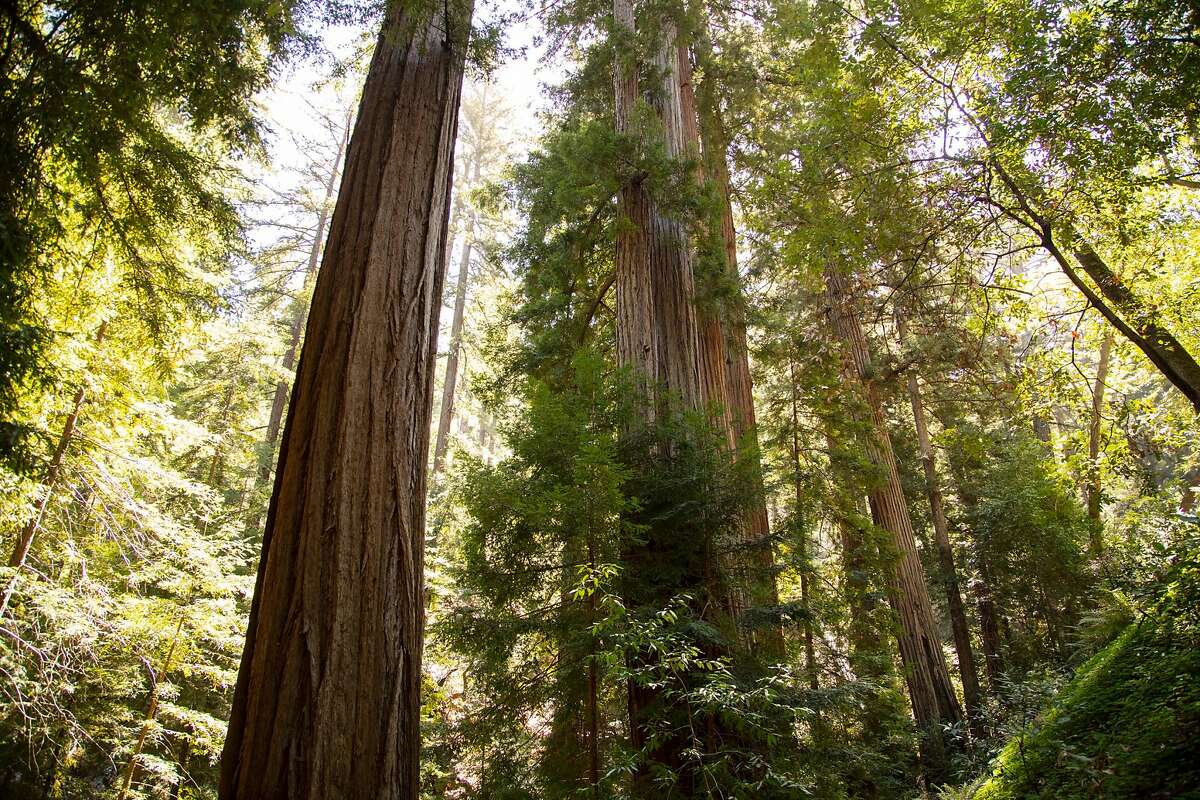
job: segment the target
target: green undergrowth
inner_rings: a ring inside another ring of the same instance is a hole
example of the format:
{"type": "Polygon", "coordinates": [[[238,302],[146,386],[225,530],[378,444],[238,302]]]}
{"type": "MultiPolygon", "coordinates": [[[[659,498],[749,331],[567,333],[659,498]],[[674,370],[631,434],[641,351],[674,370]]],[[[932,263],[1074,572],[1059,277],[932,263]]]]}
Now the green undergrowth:
{"type": "Polygon", "coordinates": [[[1026,733],[1011,740],[1002,750],[985,782],[971,796],[973,800],[1084,799],[1200,798],[1200,630],[1196,562],[1188,558],[1176,564],[1155,608],[1086,662],[1041,717],[1026,733]]]}

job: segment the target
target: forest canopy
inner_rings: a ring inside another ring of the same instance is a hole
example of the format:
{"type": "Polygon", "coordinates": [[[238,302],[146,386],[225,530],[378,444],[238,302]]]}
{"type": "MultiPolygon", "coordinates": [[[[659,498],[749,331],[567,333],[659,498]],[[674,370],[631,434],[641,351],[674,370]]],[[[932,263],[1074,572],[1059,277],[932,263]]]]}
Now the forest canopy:
{"type": "Polygon", "coordinates": [[[444,798],[823,798],[830,800],[1189,797],[1200,788],[1200,6],[1165,0],[888,0],[429,2],[422,0],[210,0],[195,2],[0,2],[0,601],[0,796],[16,798],[444,798]]]}

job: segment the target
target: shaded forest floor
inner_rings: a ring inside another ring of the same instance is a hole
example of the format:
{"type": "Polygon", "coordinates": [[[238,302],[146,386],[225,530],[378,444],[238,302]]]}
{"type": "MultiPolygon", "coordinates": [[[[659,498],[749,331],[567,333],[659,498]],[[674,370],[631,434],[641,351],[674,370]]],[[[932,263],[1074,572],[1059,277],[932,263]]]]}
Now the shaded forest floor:
{"type": "Polygon", "coordinates": [[[1176,564],[1177,581],[1167,581],[1165,591],[1153,611],[1124,629],[1117,638],[1088,660],[1026,733],[1009,741],[993,764],[990,773],[961,795],[976,800],[1119,798],[1200,798],[1200,629],[1197,624],[1200,595],[1193,564],[1176,564]]]}

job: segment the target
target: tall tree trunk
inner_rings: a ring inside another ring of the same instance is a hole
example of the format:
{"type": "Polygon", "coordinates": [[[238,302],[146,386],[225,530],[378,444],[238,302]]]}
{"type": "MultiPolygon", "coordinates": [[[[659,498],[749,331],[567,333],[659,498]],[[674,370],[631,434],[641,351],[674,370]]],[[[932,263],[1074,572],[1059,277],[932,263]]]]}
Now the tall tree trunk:
{"type": "MultiPolygon", "coordinates": [[[[859,495],[853,515],[848,509],[839,509],[836,522],[841,544],[844,598],[849,610],[847,631],[848,661],[853,678],[866,686],[882,688],[895,685],[887,635],[875,622],[876,599],[872,590],[869,574],[870,567],[879,561],[878,551],[868,540],[858,520],[862,516],[865,497],[859,495]]],[[[868,765],[855,763],[848,771],[849,796],[870,800],[880,797],[880,788],[868,765]]],[[[882,705],[880,697],[876,696],[864,703],[864,714],[862,720],[863,736],[868,740],[896,719],[882,705]]],[[[828,450],[832,453],[836,449],[831,435],[827,433],[828,450]]]]}
{"type": "Polygon", "coordinates": [[[1106,329],[1100,348],[1096,374],[1092,392],[1092,403],[1089,433],[1087,508],[1091,526],[1089,545],[1092,558],[1100,557],[1103,550],[1101,514],[1102,495],[1101,474],[1099,459],[1107,377],[1113,338],[1112,329],[1106,329]]]}
{"type": "MultiPolygon", "coordinates": [[[[988,681],[989,692],[994,696],[1001,696],[1003,687],[1004,671],[1001,628],[1002,616],[992,590],[994,585],[989,558],[981,549],[978,541],[974,539],[978,576],[972,587],[980,622],[981,646],[984,656],[984,666],[988,681]]],[[[952,456],[949,460],[951,471],[961,503],[969,514],[978,507],[979,499],[968,486],[966,464],[952,456]]],[[[947,417],[938,415],[943,428],[947,427],[947,417]]]]}
{"type": "MultiPolygon", "coordinates": [[[[598,659],[599,642],[596,637],[592,635],[589,646],[587,705],[588,745],[588,780],[593,798],[599,799],[601,790],[600,734],[599,684],[598,659]]],[[[596,592],[590,592],[587,600],[590,626],[593,630],[598,621],[598,613],[596,592]]],[[[589,569],[596,569],[596,547],[594,538],[589,533],[588,544],[588,559],[589,569]]]]}
{"type": "MultiPolygon", "coordinates": [[[[313,239],[306,264],[303,288],[289,328],[289,345],[283,357],[281,366],[287,375],[292,376],[308,311],[306,296],[317,271],[329,214],[329,207],[337,182],[343,156],[349,137],[353,116],[349,113],[324,187],[324,192],[313,239]]],[[[264,442],[265,460],[259,471],[259,481],[266,482],[270,476],[280,429],[291,383],[290,379],[278,381],[275,388],[264,442]]]]}
{"type": "MultiPolygon", "coordinates": [[[[700,408],[702,401],[690,242],[682,222],[663,213],[649,197],[638,176],[626,180],[620,191],[621,220],[616,237],[617,343],[618,365],[631,368],[645,397],[639,418],[630,426],[633,431],[652,424],[659,415],[700,408]]],[[[691,741],[685,736],[672,736],[651,744],[647,720],[663,699],[662,689],[635,681],[628,683],[627,700],[633,749],[646,751],[646,758],[634,777],[634,794],[645,797],[655,791],[650,761],[676,770],[684,764],[691,741]]],[[[650,94],[651,104],[662,125],[665,149],[672,158],[684,157],[686,145],[675,25],[669,22],[661,26],[652,68],[661,81],[650,94]]],[[[613,0],[614,38],[618,43],[614,79],[616,126],[619,133],[634,134],[630,117],[638,96],[637,63],[623,55],[632,49],[620,45],[632,42],[636,21],[631,0],[613,0]]],[[[624,554],[631,588],[647,583],[647,570],[660,568],[656,562],[667,543],[651,529],[645,543],[634,545],[624,554]]],[[[689,576],[683,583],[695,580],[695,586],[656,586],[656,591],[633,597],[632,604],[657,603],[663,590],[690,590],[697,599],[710,588],[702,576],[689,576]]],[[[709,549],[707,541],[683,542],[684,551],[693,548],[696,555],[709,549]]],[[[673,458],[673,444],[661,443],[656,457],[673,458]]],[[[634,666],[654,661],[650,653],[633,654],[634,666]]],[[[677,789],[687,796],[690,777],[684,774],[677,789]]]]}
{"type": "Polygon", "coordinates": [[[1002,640],[1000,626],[1000,616],[991,591],[990,575],[981,566],[981,579],[976,588],[977,606],[980,619],[981,637],[985,666],[990,692],[998,696],[1002,689],[1004,669],[1002,651],[1002,640]]]}
{"type": "MultiPolygon", "coordinates": [[[[65,455],[73,438],[80,414],[86,399],[86,389],[81,386],[76,393],[54,451],[46,474],[42,481],[42,490],[30,517],[19,533],[17,542],[8,562],[8,566],[16,570],[5,589],[0,602],[0,618],[4,615],[11,600],[37,531],[58,485],[65,455]]],[[[98,348],[104,342],[108,322],[102,322],[95,333],[93,347],[98,348]]]]}
{"type": "Polygon", "coordinates": [[[920,748],[926,777],[933,784],[944,783],[948,770],[948,744],[941,730],[941,725],[958,721],[961,715],[937,634],[923,569],[916,548],[915,535],[900,480],[879,392],[870,377],[870,353],[852,301],[847,278],[831,266],[826,269],[827,297],[833,330],[843,345],[846,371],[861,387],[871,416],[872,430],[863,438],[867,456],[882,472],[882,481],[868,493],[871,510],[876,524],[891,534],[897,561],[889,577],[890,591],[899,622],[898,640],[914,716],[921,735],[920,748]]]}
{"type": "MultiPolygon", "coordinates": [[[[651,396],[658,370],[655,331],[652,319],[654,305],[650,266],[649,234],[650,200],[641,175],[626,176],[619,192],[620,221],[615,240],[615,275],[617,312],[616,337],[618,365],[630,368],[644,406],[641,416],[651,422],[656,411],[651,396]]],[[[633,0],[613,0],[614,36],[617,41],[614,71],[615,126],[618,133],[627,136],[635,136],[633,115],[638,96],[638,65],[630,47],[620,45],[633,43],[635,36],[635,18],[633,0]]]]}
{"type": "MultiPolygon", "coordinates": [[[[458,270],[451,330],[440,407],[438,430],[435,446],[432,473],[435,480],[442,470],[449,439],[449,430],[454,415],[460,346],[464,321],[465,305],[473,244],[475,217],[473,212],[467,211],[467,220],[463,234],[463,246],[458,270]]],[[[473,154],[473,171],[471,185],[477,185],[480,179],[482,154],[477,152],[473,154]]]]}
{"type": "MultiPolygon", "coordinates": [[[[657,204],[651,203],[648,236],[653,297],[652,322],[655,328],[655,342],[657,350],[658,383],[666,402],[680,402],[681,408],[698,409],[703,404],[698,353],[698,327],[696,315],[692,249],[687,230],[682,221],[661,211],[657,204]]],[[[687,141],[689,127],[685,125],[683,89],[679,76],[678,34],[674,23],[665,23],[660,33],[661,37],[652,67],[661,78],[660,84],[650,94],[651,103],[663,127],[667,156],[685,160],[691,150],[687,141]]]]}
{"type": "MultiPolygon", "coordinates": [[[[723,314],[701,322],[701,351],[707,353],[703,362],[724,362],[719,370],[710,370],[720,378],[708,380],[709,384],[721,383],[720,394],[732,446],[754,461],[752,490],[757,497],[747,510],[742,530],[743,543],[749,550],[749,603],[758,606],[775,607],[779,602],[774,555],[762,475],[741,281],[738,269],[736,229],[734,223],[728,155],[728,140],[713,79],[707,78],[698,88],[699,104],[692,94],[693,79],[687,53],[681,47],[680,58],[685,100],[698,124],[704,174],[713,184],[720,202],[720,242],[724,251],[724,279],[737,288],[722,310],[723,314]]],[[[784,633],[777,625],[752,632],[752,644],[757,656],[781,660],[785,655],[784,633]]],[[[699,44],[706,53],[709,47],[706,33],[699,44]]]]}
{"type": "Polygon", "coordinates": [[[421,660],[424,619],[423,554],[426,466],[453,156],[470,5],[432,5],[390,4],[366,80],[310,314],[293,397],[287,416],[249,625],[222,761],[220,796],[223,800],[260,798],[413,800],[417,797],[421,660]]]}
{"type": "MultiPolygon", "coordinates": [[[[950,541],[933,449],[929,434],[917,376],[911,372],[906,383],[911,404],[921,457],[927,494],[933,523],[935,542],[939,556],[940,580],[943,584],[952,628],[964,699],[973,733],[982,735],[981,723],[982,701],[979,681],[952,548],[950,541]]],[[[905,336],[902,322],[899,335],[905,336]]]]}

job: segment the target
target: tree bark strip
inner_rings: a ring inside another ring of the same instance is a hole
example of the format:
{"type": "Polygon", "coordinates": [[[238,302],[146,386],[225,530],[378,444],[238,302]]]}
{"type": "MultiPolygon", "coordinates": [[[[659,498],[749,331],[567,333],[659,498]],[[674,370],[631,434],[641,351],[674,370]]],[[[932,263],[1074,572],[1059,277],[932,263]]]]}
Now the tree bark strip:
{"type": "MultiPolygon", "coordinates": [[[[644,407],[630,428],[650,427],[662,415],[698,410],[703,402],[698,356],[698,334],[694,297],[691,244],[683,221],[664,214],[635,176],[621,187],[621,215],[616,240],[617,332],[618,365],[630,368],[644,397],[644,407]]],[[[684,736],[670,736],[651,745],[646,720],[664,697],[660,687],[630,681],[627,692],[631,744],[635,750],[647,752],[633,778],[633,794],[646,797],[655,791],[651,763],[677,770],[685,762],[691,742],[684,736]]],[[[662,125],[665,150],[673,159],[687,156],[681,83],[679,79],[678,32],[672,22],[660,27],[660,38],[649,66],[660,80],[648,94],[651,106],[662,125]]],[[[618,45],[614,79],[617,131],[632,135],[630,123],[638,92],[636,60],[621,56],[632,49],[618,45]]],[[[646,582],[664,543],[650,533],[648,542],[630,547],[624,555],[632,587],[646,582]]],[[[631,42],[637,22],[631,0],[614,0],[614,35],[618,43],[631,42]]],[[[685,586],[656,588],[686,590],[699,600],[711,590],[709,575],[684,577],[685,586]]],[[[673,443],[661,442],[656,458],[673,458],[673,443]]],[[[676,788],[686,796],[694,776],[685,774],[676,788]]],[[[653,655],[642,653],[630,656],[635,665],[652,663],[653,655]]],[[[707,541],[683,542],[697,554],[710,547],[707,541]]],[[[658,603],[659,597],[632,597],[633,604],[658,603]]],[[[706,568],[711,557],[704,555],[706,568]]]]}
{"type": "Polygon", "coordinates": [[[426,463],[454,145],[470,6],[439,4],[417,19],[406,3],[390,4],[366,80],[310,314],[292,402],[288,411],[247,636],[222,761],[220,795],[223,800],[273,798],[416,800],[420,742],[418,726],[423,624],[423,552],[426,463]]]}
{"type": "MultiPolygon", "coordinates": [[[[924,408],[917,376],[911,372],[906,383],[912,409],[924,475],[926,491],[930,507],[941,572],[940,579],[943,584],[952,628],[964,699],[973,733],[980,735],[982,700],[979,681],[956,567],[938,478],[934,454],[928,430],[924,408]]],[[[899,320],[899,333],[902,338],[905,334],[903,320],[899,320]]]]}
{"type": "MultiPolygon", "coordinates": [[[[737,240],[731,196],[731,182],[728,158],[728,138],[712,78],[705,78],[691,102],[698,123],[704,174],[712,182],[720,200],[720,240],[724,250],[725,279],[737,289],[723,309],[725,316],[716,318],[716,330],[703,329],[702,350],[719,335],[719,350],[714,347],[710,359],[724,358],[722,401],[729,427],[731,444],[744,456],[754,460],[752,491],[758,496],[748,510],[742,533],[744,543],[750,550],[750,583],[749,604],[773,608],[779,604],[774,552],[764,490],[750,367],[744,304],[737,258],[737,240]]],[[[752,642],[758,655],[771,659],[782,659],[786,653],[783,632],[777,625],[754,632],[752,642]]],[[[681,54],[681,73],[686,68],[684,85],[690,93],[693,83],[690,66],[685,54],[681,54]]],[[[706,51],[709,45],[706,33],[700,43],[706,51]]]]}
{"type": "Polygon", "coordinates": [[[946,781],[949,763],[948,744],[941,730],[941,725],[958,721],[961,715],[937,634],[923,569],[916,548],[915,535],[901,484],[879,391],[869,377],[870,355],[866,340],[852,303],[848,279],[830,265],[825,273],[831,327],[843,345],[846,372],[861,388],[869,407],[873,429],[863,440],[868,459],[882,471],[881,482],[869,492],[869,502],[876,525],[890,533],[897,561],[889,576],[890,592],[899,623],[898,640],[915,720],[921,736],[920,747],[925,775],[933,785],[946,781]]]}
{"type": "MultiPolygon", "coordinates": [[[[679,403],[681,408],[698,409],[703,405],[698,352],[698,329],[696,313],[692,248],[686,228],[681,220],[663,213],[657,204],[651,203],[648,235],[653,301],[652,321],[657,349],[658,384],[664,400],[679,403]]],[[[678,32],[674,23],[665,23],[652,66],[662,80],[651,94],[651,104],[663,127],[666,152],[670,157],[682,160],[687,158],[690,151],[685,124],[683,90],[679,77],[678,32]]]]}
{"type": "MultiPolygon", "coordinates": [[[[641,176],[628,176],[619,191],[619,215],[615,245],[615,279],[617,299],[616,343],[618,365],[631,369],[636,388],[645,406],[640,416],[652,422],[655,411],[651,398],[653,383],[658,373],[657,347],[652,319],[653,304],[648,233],[651,202],[641,176]]],[[[619,134],[633,136],[633,115],[638,96],[638,63],[629,55],[631,48],[618,46],[614,72],[615,127],[619,134]]],[[[635,35],[635,14],[632,0],[613,0],[614,34],[620,42],[632,42],[635,35]]]]}

